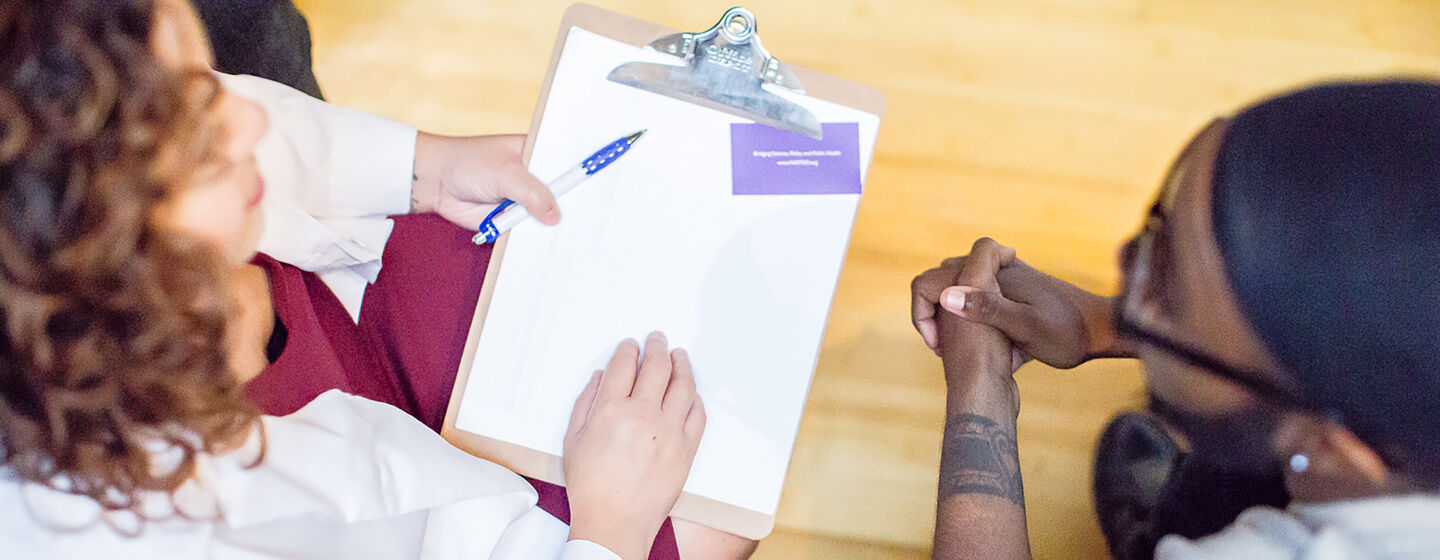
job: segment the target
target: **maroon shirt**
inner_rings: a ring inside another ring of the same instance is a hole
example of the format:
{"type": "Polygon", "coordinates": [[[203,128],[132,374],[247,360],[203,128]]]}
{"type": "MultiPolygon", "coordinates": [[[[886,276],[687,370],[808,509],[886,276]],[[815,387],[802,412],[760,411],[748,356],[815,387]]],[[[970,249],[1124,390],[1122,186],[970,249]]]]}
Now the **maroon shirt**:
{"type": "MultiPolygon", "coordinates": [[[[328,287],[316,275],[261,255],[254,260],[269,276],[273,307],[286,332],[283,350],[270,366],[246,384],[247,393],[266,414],[283,415],[294,412],[327,390],[336,389],[396,406],[438,432],[442,424],[493,246],[476,246],[469,241],[472,234],[434,215],[395,216],[395,227],[383,252],[383,266],[376,282],[366,289],[357,326],[328,287]]],[[[564,488],[528,478],[539,493],[539,507],[569,523],[568,500],[564,488]]],[[[666,519],[651,550],[650,560],[679,560],[672,524],[666,519]]]]}

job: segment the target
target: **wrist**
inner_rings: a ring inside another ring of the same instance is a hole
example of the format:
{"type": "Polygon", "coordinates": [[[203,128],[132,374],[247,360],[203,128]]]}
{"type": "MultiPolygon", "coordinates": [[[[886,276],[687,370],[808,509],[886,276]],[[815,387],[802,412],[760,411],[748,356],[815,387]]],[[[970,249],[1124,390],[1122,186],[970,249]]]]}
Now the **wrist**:
{"type": "Polygon", "coordinates": [[[572,515],[568,540],[586,540],[603,546],[625,560],[642,560],[648,557],[649,551],[659,527],[649,532],[626,526],[619,518],[624,516],[603,516],[597,520],[572,515]]]}
{"type": "Polygon", "coordinates": [[[1099,296],[1087,292],[1086,304],[1084,308],[1084,317],[1089,335],[1090,343],[1086,357],[1087,360],[1101,358],[1123,358],[1134,357],[1134,352],[1129,343],[1120,335],[1115,315],[1115,298],[1099,296]]]}
{"type": "Polygon", "coordinates": [[[946,363],[945,380],[945,403],[946,415],[950,416],[967,413],[1000,419],[1006,417],[1013,422],[1020,414],[1020,387],[1015,381],[1014,374],[1009,373],[1008,364],[1004,366],[982,366],[977,360],[963,366],[951,366],[946,363]]]}
{"type": "Polygon", "coordinates": [[[444,156],[446,137],[421,131],[417,133],[412,175],[411,213],[433,212],[437,207],[444,174],[444,156]]]}
{"type": "Polygon", "coordinates": [[[954,336],[950,343],[942,343],[940,351],[949,399],[952,404],[964,409],[958,411],[991,414],[1000,413],[1013,417],[1018,412],[1018,394],[1015,390],[1014,368],[1011,362],[1012,347],[1002,334],[988,326],[970,323],[953,316],[944,316],[940,322],[940,331],[954,336]]]}
{"type": "Polygon", "coordinates": [[[942,331],[959,330],[969,330],[968,344],[960,343],[941,343],[939,351],[947,385],[967,385],[971,379],[993,379],[998,380],[1011,379],[1013,372],[1011,361],[1011,347],[1007,340],[999,332],[989,332],[991,327],[975,324],[959,323],[957,318],[942,322],[942,331]]]}
{"type": "Polygon", "coordinates": [[[976,374],[960,376],[951,376],[947,374],[947,417],[964,413],[975,414],[996,419],[1006,418],[1012,423],[1018,416],[1020,403],[1017,385],[1012,376],[1001,377],[988,374],[976,374]]]}

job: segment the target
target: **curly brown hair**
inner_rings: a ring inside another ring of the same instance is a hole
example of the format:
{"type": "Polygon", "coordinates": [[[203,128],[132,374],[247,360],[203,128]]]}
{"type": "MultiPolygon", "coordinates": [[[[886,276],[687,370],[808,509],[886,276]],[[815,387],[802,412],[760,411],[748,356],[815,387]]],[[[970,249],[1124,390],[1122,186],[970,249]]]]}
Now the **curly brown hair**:
{"type": "Polygon", "coordinates": [[[216,79],[205,72],[169,70],[150,50],[156,9],[150,0],[23,0],[0,3],[0,470],[10,470],[21,479],[94,499],[106,510],[140,513],[141,495],[157,491],[172,495],[194,472],[196,455],[238,447],[258,425],[258,416],[231,372],[224,341],[229,303],[222,288],[224,269],[218,256],[197,242],[156,226],[155,210],[186,186],[222,132],[208,117],[220,91],[216,79]],[[157,448],[180,452],[179,464],[153,462],[157,448]]]}

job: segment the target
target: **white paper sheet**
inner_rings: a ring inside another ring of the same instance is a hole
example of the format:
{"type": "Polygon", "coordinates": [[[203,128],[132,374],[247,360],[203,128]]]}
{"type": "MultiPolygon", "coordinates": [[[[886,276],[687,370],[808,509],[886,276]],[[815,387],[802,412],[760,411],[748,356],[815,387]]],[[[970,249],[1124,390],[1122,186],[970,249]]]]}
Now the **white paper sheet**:
{"type": "MultiPolygon", "coordinates": [[[[859,200],[859,194],[737,196],[732,194],[730,124],[744,119],[605,80],[610,69],[635,59],[662,63],[672,60],[577,28],[570,31],[553,81],[529,168],[544,181],[555,177],[598,148],[637,129],[649,130],[627,155],[561,199],[563,222],[553,229],[528,220],[511,232],[456,423],[458,429],[559,455],[572,404],[594,370],[603,368],[620,340],[658,330],[689,352],[710,420],[686,488],[688,492],[769,515],[774,515],[859,200]]],[[[813,98],[786,95],[814,112],[822,122],[858,122],[862,176],[870,160],[880,119],[874,115],[813,98]]]]}

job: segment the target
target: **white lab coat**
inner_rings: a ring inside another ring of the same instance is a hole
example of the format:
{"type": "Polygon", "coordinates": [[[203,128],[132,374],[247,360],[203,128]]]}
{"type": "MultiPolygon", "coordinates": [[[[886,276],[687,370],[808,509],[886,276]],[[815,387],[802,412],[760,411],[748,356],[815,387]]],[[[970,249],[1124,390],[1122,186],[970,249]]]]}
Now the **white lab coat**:
{"type": "MultiPolygon", "coordinates": [[[[201,457],[196,476],[176,494],[175,504],[193,519],[164,515],[174,511],[166,495],[147,496],[145,512],[155,517],[134,537],[120,533],[138,526],[131,515],[104,515],[93,501],[18,480],[7,470],[0,470],[0,558],[287,559],[447,558],[615,560],[616,554],[589,541],[567,541],[568,526],[537,507],[537,494],[525,480],[504,468],[457,450],[416,420],[391,406],[331,390],[290,416],[264,418],[266,450],[263,462],[252,466],[258,435],[244,448],[222,455],[201,457]]],[[[365,287],[379,273],[381,253],[393,225],[385,216],[407,211],[416,129],[386,119],[327,105],[286,87],[252,77],[221,76],[226,88],[261,102],[272,124],[256,152],[268,189],[262,205],[267,220],[260,249],[278,259],[319,274],[354,317],[358,311],[365,287]]]]}
{"type": "Polygon", "coordinates": [[[409,211],[416,129],[409,125],[346,108],[329,105],[284,85],[251,76],[221,75],[222,83],[229,90],[258,102],[268,114],[271,127],[256,146],[256,158],[267,189],[261,206],[265,219],[258,249],[280,261],[317,274],[337,296],[353,319],[357,319],[365,287],[376,279],[380,269],[382,252],[394,225],[388,216],[409,211]]]}

